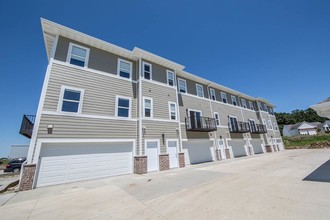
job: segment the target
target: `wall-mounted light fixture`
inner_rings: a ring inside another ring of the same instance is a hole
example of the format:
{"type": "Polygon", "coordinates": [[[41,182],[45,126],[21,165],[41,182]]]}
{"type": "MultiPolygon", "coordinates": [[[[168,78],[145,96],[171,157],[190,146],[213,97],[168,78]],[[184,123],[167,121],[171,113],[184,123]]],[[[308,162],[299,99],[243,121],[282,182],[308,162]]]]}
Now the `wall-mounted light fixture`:
{"type": "Polygon", "coordinates": [[[49,125],[48,124],[47,129],[48,134],[52,134],[53,132],[53,125],[49,125]]]}
{"type": "Polygon", "coordinates": [[[144,127],[142,127],[142,132],[143,138],[146,134],[146,128],[144,127]]]}
{"type": "Polygon", "coordinates": [[[220,139],[222,139],[222,135],[220,135],[220,139]]]}
{"type": "Polygon", "coordinates": [[[162,141],[164,145],[165,143],[165,134],[163,132],[162,137],[162,141]]]}
{"type": "Polygon", "coordinates": [[[179,136],[179,128],[176,128],[176,134],[178,138],[179,136]]]}

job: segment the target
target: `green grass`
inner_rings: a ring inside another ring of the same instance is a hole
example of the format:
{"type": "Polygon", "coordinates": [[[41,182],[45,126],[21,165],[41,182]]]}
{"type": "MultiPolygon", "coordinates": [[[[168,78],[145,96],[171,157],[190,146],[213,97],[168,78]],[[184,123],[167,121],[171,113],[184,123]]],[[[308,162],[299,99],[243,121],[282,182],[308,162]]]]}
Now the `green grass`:
{"type": "Polygon", "coordinates": [[[330,134],[317,134],[319,135],[312,136],[306,135],[302,136],[288,137],[284,137],[284,143],[286,147],[288,149],[300,146],[309,146],[314,143],[317,142],[330,141],[330,134]]]}
{"type": "Polygon", "coordinates": [[[1,159],[0,161],[4,162],[3,163],[2,165],[4,165],[8,164],[9,160],[7,159],[1,159]]]}

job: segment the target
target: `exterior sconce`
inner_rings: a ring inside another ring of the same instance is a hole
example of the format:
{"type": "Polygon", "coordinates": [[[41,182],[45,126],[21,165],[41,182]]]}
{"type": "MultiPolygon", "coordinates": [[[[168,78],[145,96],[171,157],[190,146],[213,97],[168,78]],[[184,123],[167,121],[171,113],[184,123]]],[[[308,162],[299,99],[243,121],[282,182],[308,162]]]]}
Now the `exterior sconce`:
{"type": "Polygon", "coordinates": [[[179,136],[179,130],[180,129],[176,128],[176,134],[178,138],[179,136]]]}
{"type": "Polygon", "coordinates": [[[49,125],[48,124],[47,129],[48,134],[52,134],[53,132],[53,125],[49,125]]]}
{"type": "Polygon", "coordinates": [[[165,143],[165,134],[163,132],[162,137],[162,141],[164,145],[165,143]]]}
{"type": "Polygon", "coordinates": [[[144,127],[142,127],[142,132],[143,138],[145,136],[146,132],[146,128],[144,127]]]}
{"type": "Polygon", "coordinates": [[[222,139],[222,135],[220,135],[220,139],[222,139]]]}

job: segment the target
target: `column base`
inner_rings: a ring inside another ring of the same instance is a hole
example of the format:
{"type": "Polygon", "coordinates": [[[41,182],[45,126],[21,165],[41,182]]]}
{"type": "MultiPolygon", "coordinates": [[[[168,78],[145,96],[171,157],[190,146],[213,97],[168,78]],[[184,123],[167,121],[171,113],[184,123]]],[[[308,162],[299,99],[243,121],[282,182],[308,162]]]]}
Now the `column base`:
{"type": "Polygon", "coordinates": [[[160,171],[168,170],[170,169],[169,158],[169,154],[161,154],[163,155],[159,155],[159,160],[160,162],[159,164],[160,168],[159,166],[160,171]]]}
{"type": "Polygon", "coordinates": [[[135,156],[134,159],[134,173],[137,174],[143,174],[147,173],[147,156],[135,156]]]}
{"type": "Polygon", "coordinates": [[[35,174],[36,168],[36,164],[27,164],[23,165],[22,175],[19,186],[19,190],[21,191],[32,190],[33,186],[33,182],[35,174]]]}
{"type": "Polygon", "coordinates": [[[184,153],[180,153],[178,154],[179,156],[179,168],[181,168],[185,167],[185,157],[184,153]]]}

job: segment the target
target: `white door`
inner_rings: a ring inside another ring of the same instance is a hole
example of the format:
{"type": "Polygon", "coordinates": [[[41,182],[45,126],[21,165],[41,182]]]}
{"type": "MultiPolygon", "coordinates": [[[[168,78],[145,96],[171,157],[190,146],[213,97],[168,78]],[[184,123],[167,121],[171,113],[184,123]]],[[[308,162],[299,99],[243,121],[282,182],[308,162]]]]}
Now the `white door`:
{"type": "Polygon", "coordinates": [[[224,140],[219,140],[219,146],[221,154],[221,159],[226,159],[225,147],[224,140]]]}
{"type": "Polygon", "coordinates": [[[147,158],[148,172],[153,171],[159,170],[158,161],[159,158],[158,149],[159,142],[157,141],[146,141],[146,150],[147,158]]]}
{"type": "Polygon", "coordinates": [[[167,147],[168,151],[169,157],[170,168],[177,168],[178,166],[178,160],[177,145],[178,141],[174,140],[175,141],[168,141],[168,149],[167,147]]]}
{"type": "Polygon", "coordinates": [[[41,148],[40,157],[40,164],[38,172],[37,187],[42,186],[52,185],[79,181],[112,176],[132,173],[133,143],[131,142],[127,142],[123,143],[82,143],[50,144],[43,144],[41,148]]]}
{"type": "Polygon", "coordinates": [[[195,164],[199,163],[208,162],[215,160],[214,155],[214,151],[213,142],[211,141],[186,141],[182,143],[183,145],[183,150],[185,154],[185,160],[186,164],[195,164]]]}

